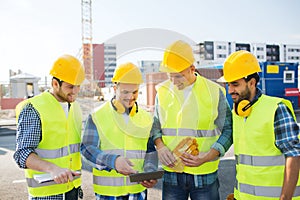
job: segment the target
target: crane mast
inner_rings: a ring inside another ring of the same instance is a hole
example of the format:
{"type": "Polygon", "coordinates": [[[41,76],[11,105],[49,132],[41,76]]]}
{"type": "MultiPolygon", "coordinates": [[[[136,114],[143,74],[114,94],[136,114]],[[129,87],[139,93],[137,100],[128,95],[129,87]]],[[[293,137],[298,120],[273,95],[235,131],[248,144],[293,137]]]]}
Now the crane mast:
{"type": "Polygon", "coordinates": [[[84,69],[85,67],[86,78],[89,82],[88,86],[86,89],[92,92],[93,90],[94,79],[93,60],[93,53],[92,32],[92,0],[81,0],[82,18],[82,44],[83,54],[82,52],[83,61],[84,69]]]}

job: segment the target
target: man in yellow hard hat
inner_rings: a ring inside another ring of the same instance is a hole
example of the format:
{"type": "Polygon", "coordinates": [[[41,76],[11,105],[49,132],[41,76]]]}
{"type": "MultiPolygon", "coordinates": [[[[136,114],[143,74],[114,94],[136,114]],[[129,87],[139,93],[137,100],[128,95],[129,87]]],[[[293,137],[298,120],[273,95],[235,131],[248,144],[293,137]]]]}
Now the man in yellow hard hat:
{"type": "MultiPolygon", "coordinates": [[[[233,114],[233,132],[234,150],[237,162],[236,167],[236,178],[237,182],[234,191],[234,198],[240,200],[259,200],[266,199],[270,200],[274,199],[300,199],[300,181],[299,179],[300,155],[299,130],[291,102],[282,98],[273,97],[262,94],[261,90],[257,87],[259,80],[260,65],[255,56],[247,51],[242,50],[233,53],[224,61],[224,76],[218,80],[228,83],[228,91],[232,98],[234,103],[233,114]]],[[[212,148],[208,154],[198,160],[198,163],[207,162],[224,153],[223,150],[212,148]]],[[[228,145],[233,140],[228,138],[228,145]]]]}
{"type": "Polygon", "coordinates": [[[154,122],[152,129],[153,138],[157,149],[159,158],[165,171],[163,179],[163,199],[174,199],[186,200],[190,197],[192,199],[202,199],[219,200],[219,194],[218,190],[219,186],[217,175],[219,161],[218,159],[200,167],[195,161],[196,159],[190,160],[189,164],[183,165],[181,164],[182,155],[174,154],[174,150],[183,141],[190,137],[197,142],[200,153],[208,152],[212,144],[218,139],[221,132],[231,135],[231,115],[230,108],[224,94],[225,89],[218,84],[203,77],[197,73],[194,64],[195,60],[191,46],[184,41],[178,40],[166,48],[161,66],[160,71],[168,73],[169,80],[163,82],[156,87],[157,93],[155,105],[154,122]]]}
{"type": "Polygon", "coordinates": [[[131,182],[128,175],[144,171],[151,171],[156,170],[158,163],[157,153],[152,140],[149,140],[152,121],[150,114],[138,107],[137,100],[139,92],[139,85],[143,82],[141,72],[137,66],[129,62],[119,65],[115,70],[112,80],[114,86],[115,96],[109,101],[103,104],[89,115],[85,128],[82,141],[81,150],[82,154],[85,159],[93,168],[93,181],[94,191],[98,200],[125,199],[136,199],[142,200],[147,198],[147,188],[153,187],[157,182],[157,180],[147,180],[140,182],[131,182]]]}
{"type": "Polygon", "coordinates": [[[16,109],[17,123],[16,151],[14,154],[14,158],[19,167],[25,169],[25,173],[30,199],[34,200],[67,199],[72,200],[77,199],[82,196],[80,175],[81,165],[80,149],[82,117],[79,104],[75,100],[85,76],[84,68],[78,59],[70,55],[63,55],[56,60],[49,74],[53,76],[51,84],[53,88],[24,101],[17,105],[16,109]],[[40,176],[46,177],[47,182],[38,182],[40,176]]]}

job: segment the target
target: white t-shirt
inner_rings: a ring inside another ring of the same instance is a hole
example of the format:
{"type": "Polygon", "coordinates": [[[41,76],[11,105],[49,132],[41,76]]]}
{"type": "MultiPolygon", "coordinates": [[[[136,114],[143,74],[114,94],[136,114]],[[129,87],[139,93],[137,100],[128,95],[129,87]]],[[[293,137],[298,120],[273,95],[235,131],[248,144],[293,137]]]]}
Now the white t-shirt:
{"type": "Polygon", "coordinates": [[[66,119],[68,117],[69,107],[69,103],[67,102],[60,102],[61,105],[66,115],[66,119]]]}

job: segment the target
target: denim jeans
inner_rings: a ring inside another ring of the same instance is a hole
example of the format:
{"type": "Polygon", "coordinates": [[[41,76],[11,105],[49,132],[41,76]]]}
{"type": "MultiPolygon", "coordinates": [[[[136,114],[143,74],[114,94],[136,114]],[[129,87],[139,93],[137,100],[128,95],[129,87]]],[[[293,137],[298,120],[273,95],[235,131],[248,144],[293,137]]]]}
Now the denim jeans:
{"type": "Polygon", "coordinates": [[[178,180],[177,181],[178,185],[176,186],[165,183],[163,183],[163,193],[162,191],[163,200],[186,200],[190,197],[191,200],[219,200],[219,183],[218,179],[212,184],[202,187],[195,187],[193,176],[178,176],[178,180]]]}

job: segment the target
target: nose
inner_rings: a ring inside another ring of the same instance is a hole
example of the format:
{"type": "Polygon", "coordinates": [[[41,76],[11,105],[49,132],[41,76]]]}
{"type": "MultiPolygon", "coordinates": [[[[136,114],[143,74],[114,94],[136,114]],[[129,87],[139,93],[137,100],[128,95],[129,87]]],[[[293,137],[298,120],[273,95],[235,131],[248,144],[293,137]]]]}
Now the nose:
{"type": "Polygon", "coordinates": [[[234,93],[234,88],[229,84],[228,85],[228,92],[230,95],[233,91],[234,93]]]}
{"type": "Polygon", "coordinates": [[[178,78],[174,77],[170,77],[170,81],[175,85],[177,82],[178,84],[178,78]]]}

